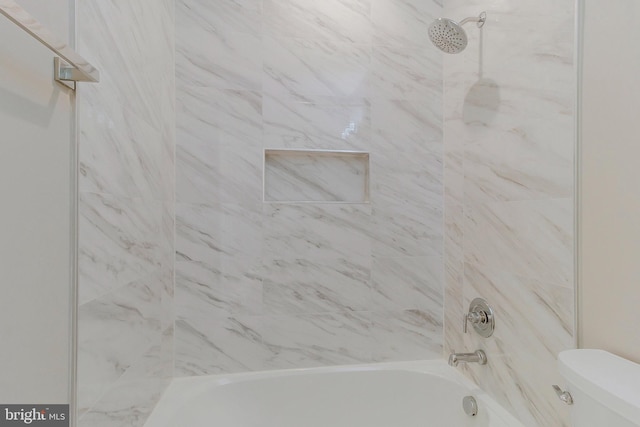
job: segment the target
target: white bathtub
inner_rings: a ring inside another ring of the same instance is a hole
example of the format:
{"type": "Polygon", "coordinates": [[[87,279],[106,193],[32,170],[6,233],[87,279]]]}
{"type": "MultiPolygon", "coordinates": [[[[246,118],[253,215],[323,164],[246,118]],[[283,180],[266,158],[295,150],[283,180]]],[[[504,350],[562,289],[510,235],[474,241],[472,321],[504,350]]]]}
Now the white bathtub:
{"type": "Polygon", "coordinates": [[[421,361],[324,368],[305,369],[177,379],[171,384],[146,423],[145,427],[417,427],[521,427],[522,425],[472,383],[442,361],[421,361]],[[462,408],[462,398],[468,395],[474,396],[480,405],[477,417],[467,417],[462,408]]]}

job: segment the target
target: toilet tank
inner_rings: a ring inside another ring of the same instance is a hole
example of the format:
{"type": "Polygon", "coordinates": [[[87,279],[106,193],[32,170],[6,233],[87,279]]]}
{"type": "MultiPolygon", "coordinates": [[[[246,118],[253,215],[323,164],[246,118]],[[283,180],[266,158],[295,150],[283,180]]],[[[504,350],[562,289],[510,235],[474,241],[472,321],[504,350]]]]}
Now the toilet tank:
{"type": "Polygon", "coordinates": [[[640,427],[640,365],[627,360],[602,350],[579,349],[561,352],[558,357],[559,371],[567,382],[567,390],[571,393],[574,403],[570,406],[572,427],[640,427]]]}

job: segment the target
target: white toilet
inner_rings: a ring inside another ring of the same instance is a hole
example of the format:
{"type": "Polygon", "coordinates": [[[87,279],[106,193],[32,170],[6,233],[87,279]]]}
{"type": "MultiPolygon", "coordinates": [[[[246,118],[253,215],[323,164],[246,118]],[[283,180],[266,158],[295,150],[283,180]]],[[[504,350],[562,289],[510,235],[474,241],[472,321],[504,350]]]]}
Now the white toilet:
{"type": "Polygon", "coordinates": [[[572,427],[640,427],[640,365],[601,350],[578,349],[561,352],[558,357],[559,371],[568,384],[567,390],[573,398],[573,403],[570,407],[572,427]]]}

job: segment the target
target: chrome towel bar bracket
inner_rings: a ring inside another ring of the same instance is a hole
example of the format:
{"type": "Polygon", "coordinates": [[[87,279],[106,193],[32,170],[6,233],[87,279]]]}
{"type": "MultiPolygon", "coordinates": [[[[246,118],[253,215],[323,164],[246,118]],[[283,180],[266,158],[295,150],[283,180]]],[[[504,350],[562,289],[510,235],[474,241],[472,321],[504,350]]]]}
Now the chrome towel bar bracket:
{"type": "MultiPolygon", "coordinates": [[[[13,0],[0,0],[0,14],[4,16],[49,49],[57,56],[54,60],[54,79],[69,86],[68,82],[99,82],[100,78],[100,74],[98,70],[69,46],[55,37],[50,31],[13,0]]],[[[69,87],[75,88],[75,84],[69,87]]]]}

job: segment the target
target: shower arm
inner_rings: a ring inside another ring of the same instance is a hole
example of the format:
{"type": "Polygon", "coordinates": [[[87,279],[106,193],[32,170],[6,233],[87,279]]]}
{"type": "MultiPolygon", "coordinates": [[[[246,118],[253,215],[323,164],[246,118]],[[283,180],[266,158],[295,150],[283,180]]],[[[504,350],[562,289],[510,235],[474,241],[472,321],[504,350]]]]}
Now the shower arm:
{"type": "Polygon", "coordinates": [[[469,22],[476,22],[478,28],[482,28],[484,24],[486,21],[486,12],[482,12],[478,17],[469,17],[462,20],[458,25],[462,26],[469,22]]]}

